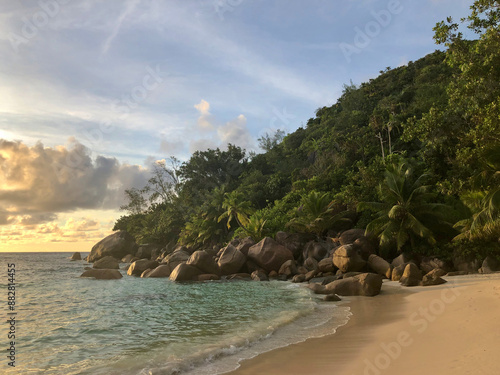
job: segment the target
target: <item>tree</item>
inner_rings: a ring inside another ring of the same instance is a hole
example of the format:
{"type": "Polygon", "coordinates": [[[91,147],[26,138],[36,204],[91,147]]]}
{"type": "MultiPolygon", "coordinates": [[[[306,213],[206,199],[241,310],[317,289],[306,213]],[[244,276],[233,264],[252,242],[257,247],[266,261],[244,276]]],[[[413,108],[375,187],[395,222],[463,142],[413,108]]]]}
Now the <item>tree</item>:
{"type": "Polygon", "coordinates": [[[240,227],[247,231],[246,227],[249,221],[249,216],[255,211],[250,202],[245,200],[245,196],[242,192],[238,191],[233,191],[233,192],[225,194],[225,198],[222,207],[226,210],[223,214],[219,216],[218,220],[219,222],[226,218],[227,218],[227,228],[230,229],[231,227],[231,222],[235,219],[240,227]]]}
{"type": "Polygon", "coordinates": [[[267,152],[271,151],[272,149],[282,142],[286,134],[287,133],[283,130],[277,129],[274,134],[270,135],[269,133],[266,133],[262,136],[258,138],[259,146],[261,149],[267,152]]]}
{"type": "Polygon", "coordinates": [[[424,180],[429,176],[425,173],[414,179],[412,175],[412,170],[405,161],[394,164],[389,164],[384,175],[384,180],[378,190],[381,202],[363,202],[358,205],[358,211],[369,210],[375,211],[377,217],[367,225],[366,231],[378,235],[381,247],[394,243],[399,252],[409,241],[411,249],[415,249],[416,239],[421,239],[432,245],[436,243],[436,239],[432,227],[441,224],[445,221],[447,205],[428,202],[436,197],[430,192],[430,186],[423,185],[424,180]]]}
{"type": "Polygon", "coordinates": [[[329,193],[322,193],[315,191],[313,191],[303,197],[301,201],[301,206],[297,209],[295,218],[288,222],[287,226],[292,228],[300,232],[313,233],[320,237],[327,230],[342,224],[352,225],[352,221],[346,215],[346,211],[335,212],[335,202],[331,201],[329,193]]]}
{"type": "Polygon", "coordinates": [[[497,241],[500,237],[500,144],[483,151],[481,160],[482,162],[483,170],[475,176],[475,185],[476,189],[463,194],[462,199],[465,204],[469,207],[472,213],[471,217],[460,221],[455,224],[455,227],[460,229],[461,233],[454,239],[459,240],[463,239],[476,240],[497,241]]]}

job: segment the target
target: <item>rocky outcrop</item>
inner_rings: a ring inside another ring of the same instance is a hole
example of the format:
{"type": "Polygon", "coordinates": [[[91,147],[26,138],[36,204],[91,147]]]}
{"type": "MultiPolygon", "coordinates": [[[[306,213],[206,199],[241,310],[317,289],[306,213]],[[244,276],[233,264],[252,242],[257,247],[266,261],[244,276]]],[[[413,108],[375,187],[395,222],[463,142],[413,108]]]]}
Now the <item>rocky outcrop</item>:
{"type": "Polygon", "coordinates": [[[105,280],[118,279],[122,278],[122,274],[118,270],[114,269],[88,269],[83,272],[80,277],[86,277],[93,278],[101,280],[105,280]]]}
{"type": "Polygon", "coordinates": [[[191,265],[184,263],[180,263],[182,264],[177,265],[170,275],[170,280],[179,282],[182,281],[193,281],[198,280],[199,275],[204,274],[199,269],[191,265]]]}
{"type": "Polygon", "coordinates": [[[420,264],[420,268],[425,275],[435,269],[442,269],[446,273],[451,271],[451,266],[445,262],[436,257],[424,257],[423,259],[422,257],[420,264]]]}
{"type": "Polygon", "coordinates": [[[103,258],[102,258],[95,262],[94,261],[93,268],[96,269],[119,269],[119,265],[118,260],[111,256],[107,256],[103,258]]]}
{"type": "Polygon", "coordinates": [[[292,282],[295,283],[299,283],[304,282],[306,281],[306,277],[305,274],[297,274],[292,278],[292,282]]]}
{"type": "Polygon", "coordinates": [[[403,273],[403,275],[399,281],[404,286],[418,286],[420,283],[422,279],[422,274],[419,268],[413,263],[408,263],[410,264],[407,264],[403,273]]]}
{"type": "Polygon", "coordinates": [[[355,249],[361,256],[364,260],[368,260],[369,256],[376,253],[376,246],[374,245],[374,241],[371,240],[367,237],[363,236],[358,238],[353,242],[353,246],[355,249]]]}
{"type": "Polygon", "coordinates": [[[182,248],[179,249],[166,256],[162,261],[162,263],[168,264],[171,268],[172,270],[176,268],[179,264],[187,262],[190,257],[190,255],[187,251],[182,248]]]}
{"type": "Polygon", "coordinates": [[[261,271],[253,271],[251,275],[252,280],[257,281],[269,281],[269,279],[265,272],[261,271]]]}
{"type": "MultiPolygon", "coordinates": [[[[275,238],[278,243],[286,248],[291,251],[295,259],[299,259],[305,246],[309,241],[313,240],[315,236],[310,234],[293,233],[289,233],[280,231],[281,232],[277,232],[275,238]]],[[[302,258],[304,259],[308,257],[302,258]]]]}
{"type": "Polygon", "coordinates": [[[158,245],[154,244],[146,244],[142,245],[139,245],[138,249],[136,253],[136,257],[140,259],[151,259],[155,260],[158,255],[160,249],[158,245]],[[157,255],[154,258],[153,255],[157,255]],[[152,253],[154,252],[155,254],[152,253]]]}
{"type": "Polygon", "coordinates": [[[371,269],[377,273],[389,279],[391,279],[392,273],[392,266],[386,261],[382,258],[374,254],[370,254],[368,258],[368,264],[371,269]]]}
{"type": "Polygon", "coordinates": [[[151,278],[165,278],[169,277],[172,271],[170,266],[167,264],[160,264],[159,266],[153,269],[149,272],[143,276],[141,275],[142,277],[151,278]]]}
{"type": "Polygon", "coordinates": [[[121,259],[128,254],[136,254],[137,246],[133,237],[125,231],[118,231],[106,237],[93,246],[88,258],[88,262],[94,262],[106,256],[111,256],[117,259],[121,259]]]}
{"type": "Polygon", "coordinates": [[[342,296],[374,296],[379,294],[382,286],[382,276],[374,273],[364,273],[359,275],[345,279],[336,280],[324,286],[319,284],[309,284],[308,287],[318,294],[336,294],[342,296]]]}
{"type": "Polygon", "coordinates": [[[478,271],[483,274],[487,274],[495,272],[500,271],[500,263],[497,259],[492,257],[493,256],[489,256],[487,257],[486,257],[482,264],[481,268],[478,271]]]}
{"type": "Polygon", "coordinates": [[[284,263],[283,263],[278,272],[279,275],[284,275],[288,278],[290,278],[297,274],[298,272],[296,264],[297,263],[293,260],[289,260],[284,263]]]}
{"type": "Polygon", "coordinates": [[[206,274],[214,274],[219,275],[220,271],[219,267],[212,256],[202,249],[201,251],[195,251],[190,257],[187,262],[187,264],[195,266],[206,274]]]}
{"type": "Polygon", "coordinates": [[[73,253],[73,254],[70,259],[72,261],[82,260],[80,252],[77,252],[73,253]]]}
{"type": "Polygon", "coordinates": [[[248,255],[248,252],[251,246],[255,245],[255,241],[250,237],[245,237],[247,238],[242,239],[236,247],[237,251],[238,250],[246,256],[248,255]]]}
{"type": "Polygon", "coordinates": [[[247,256],[267,272],[275,271],[279,271],[282,264],[289,260],[293,260],[294,258],[291,251],[271,238],[267,237],[258,243],[250,248],[247,256]]]}
{"type": "Polygon", "coordinates": [[[229,244],[222,252],[218,261],[218,265],[220,269],[221,275],[228,275],[238,273],[246,262],[247,258],[242,252],[236,249],[233,245],[229,244]]]}
{"type": "Polygon", "coordinates": [[[436,273],[431,271],[423,277],[422,282],[422,286],[429,286],[440,285],[446,283],[447,281],[443,279],[436,273]]]}
{"type": "Polygon", "coordinates": [[[309,241],[305,246],[303,252],[303,259],[312,258],[313,258],[317,261],[319,261],[326,257],[328,253],[328,250],[327,245],[316,241],[309,241]]]}
{"type": "Polygon", "coordinates": [[[127,271],[127,275],[132,276],[141,276],[142,273],[148,269],[152,269],[151,270],[155,269],[158,265],[157,261],[153,261],[146,259],[141,259],[136,261],[131,264],[127,271]]]}
{"type": "Polygon", "coordinates": [[[391,264],[393,267],[394,268],[404,264],[405,265],[411,261],[412,261],[413,257],[409,254],[407,253],[403,253],[398,256],[399,257],[394,258],[391,264]]]}
{"type": "Polygon", "coordinates": [[[125,263],[131,263],[137,260],[139,260],[140,259],[131,254],[128,254],[120,260],[122,261],[120,262],[125,263]]]}
{"type": "Polygon", "coordinates": [[[215,281],[220,280],[220,276],[216,274],[202,274],[198,276],[198,281],[204,282],[207,281],[215,281]]]}
{"type": "Polygon", "coordinates": [[[318,261],[314,258],[310,257],[304,261],[304,267],[308,269],[308,271],[318,271],[319,269],[318,261]]]}
{"type": "Polygon", "coordinates": [[[339,238],[340,244],[343,245],[353,244],[358,238],[365,237],[365,231],[364,229],[360,229],[354,228],[356,229],[350,229],[342,232],[339,238]]]}
{"type": "Polygon", "coordinates": [[[343,300],[340,297],[335,294],[326,294],[323,300],[329,302],[337,302],[343,300]]]}
{"type": "Polygon", "coordinates": [[[392,273],[391,280],[394,281],[400,281],[400,280],[402,277],[407,264],[409,263],[403,263],[405,264],[401,264],[393,268],[392,273]]]}
{"type": "Polygon", "coordinates": [[[335,250],[333,257],[333,263],[340,271],[344,273],[354,271],[360,271],[365,267],[366,263],[361,257],[352,245],[344,245],[335,250]]]}
{"type": "Polygon", "coordinates": [[[461,256],[454,255],[453,260],[453,265],[455,270],[458,271],[464,271],[470,273],[477,273],[479,268],[482,266],[481,262],[477,259],[473,258],[469,258],[461,256]]]}
{"type": "Polygon", "coordinates": [[[252,280],[252,276],[250,274],[246,273],[237,273],[229,275],[226,278],[226,280],[231,281],[235,281],[239,280],[248,281],[252,280]]]}
{"type": "Polygon", "coordinates": [[[324,273],[333,272],[335,272],[336,268],[333,263],[333,259],[331,258],[326,258],[319,261],[318,264],[319,271],[320,271],[324,273]]]}

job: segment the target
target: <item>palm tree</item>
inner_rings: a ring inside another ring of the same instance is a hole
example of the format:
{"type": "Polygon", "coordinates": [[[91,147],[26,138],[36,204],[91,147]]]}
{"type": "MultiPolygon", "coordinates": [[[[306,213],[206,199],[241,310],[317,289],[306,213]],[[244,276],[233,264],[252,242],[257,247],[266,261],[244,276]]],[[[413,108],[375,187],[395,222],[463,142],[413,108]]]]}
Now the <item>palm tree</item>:
{"type": "Polygon", "coordinates": [[[335,202],[331,201],[328,193],[321,193],[316,191],[312,191],[302,198],[302,203],[297,212],[297,216],[287,223],[287,226],[291,227],[300,232],[310,232],[314,233],[318,236],[320,236],[328,229],[340,223],[345,223],[352,224],[351,220],[345,217],[346,212],[335,213],[335,202]]]}
{"type": "Polygon", "coordinates": [[[435,203],[427,203],[435,196],[429,192],[431,186],[424,186],[423,182],[429,175],[423,174],[414,180],[412,178],[412,171],[405,162],[396,164],[392,164],[387,166],[383,183],[379,187],[378,191],[382,202],[363,202],[358,205],[358,210],[371,210],[376,212],[377,218],[367,225],[366,231],[378,235],[381,245],[387,245],[395,240],[398,252],[402,250],[403,246],[409,241],[412,250],[415,246],[415,238],[425,239],[430,244],[436,243],[433,231],[430,227],[445,224],[445,216],[448,206],[435,203]]]}
{"type": "Polygon", "coordinates": [[[225,198],[222,206],[226,211],[218,217],[218,222],[222,221],[225,218],[227,218],[227,228],[229,229],[231,227],[231,223],[234,219],[242,229],[248,232],[246,226],[249,220],[249,216],[255,211],[252,206],[250,201],[245,200],[245,194],[239,191],[233,191],[233,192],[225,194],[225,198]]]}
{"type": "Polygon", "coordinates": [[[490,240],[497,240],[500,236],[500,145],[496,145],[483,151],[482,158],[483,170],[474,177],[474,182],[475,190],[468,192],[461,197],[463,202],[467,205],[472,212],[471,217],[460,221],[455,224],[455,228],[460,228],[462,233],[455,237],[456,240],[465,239],[473,240],[477,239],[490,240]]]}

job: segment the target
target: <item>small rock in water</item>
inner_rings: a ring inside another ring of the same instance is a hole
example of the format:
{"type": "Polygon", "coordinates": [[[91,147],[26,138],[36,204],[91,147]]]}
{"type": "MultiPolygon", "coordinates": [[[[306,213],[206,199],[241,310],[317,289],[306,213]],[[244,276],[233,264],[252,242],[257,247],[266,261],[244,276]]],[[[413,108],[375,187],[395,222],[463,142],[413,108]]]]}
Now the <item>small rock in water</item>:
{"type": "Polygon", "coordinates": [[[326,301],[332,301],[334,302],[341,301],[341,298],[335,294],[328,294],[324,296],[323,300],[326,301]]]}

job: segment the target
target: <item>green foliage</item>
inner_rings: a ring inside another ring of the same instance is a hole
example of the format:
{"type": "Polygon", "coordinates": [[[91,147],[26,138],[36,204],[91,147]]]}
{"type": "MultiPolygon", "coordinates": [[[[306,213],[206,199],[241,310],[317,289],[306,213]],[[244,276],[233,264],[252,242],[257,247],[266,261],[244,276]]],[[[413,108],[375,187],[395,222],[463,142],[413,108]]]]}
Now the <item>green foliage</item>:
{"type": "Polygon", "coordinates": [[[128,212],[116,222],[115,228],[129,231],[137,240],[163,243],[179,240],[188,246],[197,247],[221,244],[234,236],[251,236],[256,240],[286,229],[325,235],[328,230],[355,226],[377,232],[386,251],[411,249],[422,254],[450,254],[454,251],[483,253],[480,248],[498,248],[500,191],[500,0],[476,0],[472,6],[470,15],[456,24],[450,18],[434,28],[436,41],[448,47],[445,52],[437,51],[405,66],[383,70],[379,76],[359,85],[348,84],[335,104],[319,108],[307,124],[287,135],[280,131],[273,135],[266,134],[258,140],[264,153],[248,155],[238,146],[228,145],[227,150],[219,149],[195,152],[190,159],[180,164],[175,158],[156,165],[146,187],[126,190],[127,203],[122,208],[128,212]],[[460,29],[464,25],[478,35],[474,41],[465,40],[460,29]],[[462,231],[454,242],[448,242],[459,233],[448,225],[448,221],[462,231]],[[357,207],[363,212],[357,216],[350,212],[357,207]]]}
{"type": "Polygon", "coordinates": [[[316,191],[312,191],[302,197],[301,204],[295,213],[295,217],[287,223],[287,227],[291,228],[298,232],[309,233],[313,233],[319,236],[323,235],[327,230],[342,227],[349,227],[353,224],[351,219],[346,216],[346,211],[339,207],[336,203],[331,200],[329,193],[321,193],[316,191]]]}
{"type": "Polygon", "coordinates": [[[412,170],[405,161],[394,164],[389,164],[384,175],[384,181],[379,187],[379,195],[381,202],[361,202],[358,207],[359,211],[368,210],[377,211],[376,218],[366,226],[366,230],[379,236],[381,246],[386,246],[394,243],[398,251],[402,251],[409,241],[411,250],[415,250],[416,241],[420,238],[433,245],[437,242],[433,230],[436,226],[444,224],[447,207],[440,203],[428,203],[436,198],[430,190],[430,186],[424,185],[424,181],[428,176],[424,174],[414,178],[412,170]]]}

